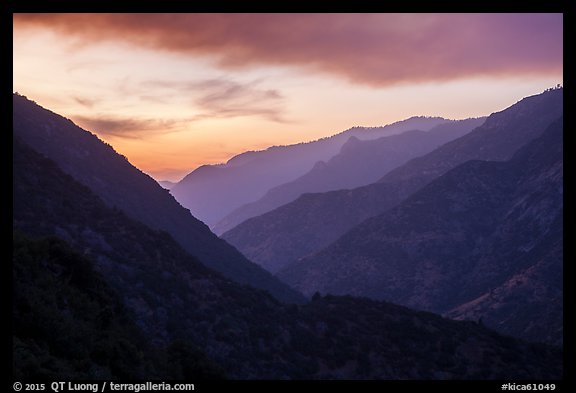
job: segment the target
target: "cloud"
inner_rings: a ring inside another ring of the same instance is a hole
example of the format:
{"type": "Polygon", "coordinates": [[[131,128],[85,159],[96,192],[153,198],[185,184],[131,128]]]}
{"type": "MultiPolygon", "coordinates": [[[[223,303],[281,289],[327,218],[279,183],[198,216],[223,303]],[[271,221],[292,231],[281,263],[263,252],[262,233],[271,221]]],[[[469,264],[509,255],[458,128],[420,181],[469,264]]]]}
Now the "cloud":
{"type": "Polygon", "coordinates": [[[97,133],[100,135],[107,135],[125,138],[138,139],[146,135],[155,134],[163,134],[176,131],[188,120],[182,119],[153,119],[127,118],[104,116],[87,116],[78,115],[70,117],[78,124],[86,129],[97,133]]]}
{"type": "Polygon", "coordinates": [[[284,98],[278,90],[261,88],[259,80],[246,83],[241,83],[227,79],[205,79],[207,80],[185,82],[149,81],[147,85],[176,91],[191,96],[195,107],[202,111],[190,120],[198,120],[217,117],[224,118],[246,116],[258,116],[274,122],[287,122],[284,112],[284,98]]]}
{"type": "Polygon", "coordinates": [[[77,96],[73,97],[74,101],[80,104],[85,107],[90,108],[92,108],[97,102],[97,100],[89,98],[83,97],[75,97],[77,96]]]}
{"type": "Polygon", "coordinates": [[[283,99],[282,95],[276,90],[272,89],[260,89],[256,87],[254,83],[244,85],[230,81],[220,80],[207,80],[195,85],[203,93],[195,102],[198,106],[207,112],[202,116],[214,117],[260,116],[275,122],[285,122],[283,115],[283,110],[281,106],[283,99]]]}
{"type": "MultiPolygon", "coordinates": [[[[191,106],[189,116],[176,119],[165,119],[130,117],[98,114],[93,116],[77,115],[71,116],[75,122],[87,129],[102,135],[107,135],[125,138],[137,139],[154,134],[162,134],[184,130],[186,125],[203,119],[220,118],[229,118],[245,116],[258,116],[274,122],[287,122],[284,113],[284,98],[278,90],[260,88],[261,81],[257,80],[246,83],[241,83],[226,79],[207,79],[196,81],[184,81],[180,82],[156,80],[140,82],[136,84],[126,80],[122,80],[118,88],[128,95],[136,95],[140,100],[169,105],[172,97],[184,97],[188,96],[191,106]],[[154,90],[154,94],[149,93],[154,90]]],[[[92,98],[72,96],[73,101],[91,110],[95,109],[101,101],[105,101],[102,97],[92,98]]]]}
{"type": "Polygon", "coordinates": [[[220,67],[229,69],[264,65],[293,66],[343,77],[353,82],[377,86],[385,86],[398,83],[447,80],[472,76],[503,76],[525,74],[548,74],[561,72],[563,59],[563,14],[14,14],[14,29],[45,28],[73,37],[87,45],[97,41],[123,41],[161,51],[167,51],[193,56],[203,55],[212,57],[220,67]]]}

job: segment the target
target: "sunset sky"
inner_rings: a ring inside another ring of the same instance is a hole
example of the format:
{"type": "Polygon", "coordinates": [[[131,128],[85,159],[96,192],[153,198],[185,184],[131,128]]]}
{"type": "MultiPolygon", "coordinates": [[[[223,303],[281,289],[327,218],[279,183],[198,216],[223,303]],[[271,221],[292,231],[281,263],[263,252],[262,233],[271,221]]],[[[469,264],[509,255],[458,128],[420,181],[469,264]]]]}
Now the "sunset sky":
{"type": "Polygon", "coordinates": [[[14,14],[13,90],[66,117],[95,133],[142,170],[159,180],[178,180],[201,164],[224,162],[240,152],[312,140],[337,133],[355,125],[379,126],[417,115],[441,116],[456,119],[486,115],[512,105],[526,95],[536,94],[563,81],[563,14],[14,14]]]}

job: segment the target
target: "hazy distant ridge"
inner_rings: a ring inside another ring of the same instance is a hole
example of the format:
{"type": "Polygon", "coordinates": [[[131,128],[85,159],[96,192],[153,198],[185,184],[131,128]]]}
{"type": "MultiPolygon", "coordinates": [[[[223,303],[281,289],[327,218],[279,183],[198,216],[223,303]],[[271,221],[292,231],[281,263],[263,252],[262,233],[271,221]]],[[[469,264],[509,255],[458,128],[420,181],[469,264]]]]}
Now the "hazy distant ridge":
{"type": "Polygon", "coordinates": [[[196,169],[185,177],[170,190],[173,196],[195,216],[211,227],[235,209],[247,203],[253,202],[260,198],[271,188],[293,180],[306,173],[319,161],[326,161],[338,153],[352,135],[362,140],[376,139],[383,136],[396,134],[405,131],[417,129],[425,131],[448,120],[440,118],[415,117],[382,127],[355,127],[330,137],[311,142],[285,146],[274,146],[262,151],[246,152],[234,157],[225,164],[219,165],[205,165],[196,169]]]}

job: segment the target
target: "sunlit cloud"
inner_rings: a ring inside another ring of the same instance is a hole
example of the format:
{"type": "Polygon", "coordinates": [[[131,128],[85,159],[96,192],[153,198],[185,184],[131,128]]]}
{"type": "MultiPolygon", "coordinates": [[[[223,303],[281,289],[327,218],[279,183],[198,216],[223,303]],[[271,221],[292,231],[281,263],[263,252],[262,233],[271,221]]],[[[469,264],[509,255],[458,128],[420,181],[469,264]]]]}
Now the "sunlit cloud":
{"type": "Polygon", "coordinates": [[[85,107],[90,108],[92,108],[95,104],[97,101],[97,100],[89,98],[83,97],[73,97],[74,101],[85,107]]]}
{"type": "Polygon", "coordinates": [[[95,132],[144,171],[175,180],[202,164],[221,163],[244,151],[325,138],[355,125],[376,126],[420,115],[460,118],[483,116],[505,108],[522,98],[563,82],[563,14],[13,14],[13,88],[42,105],[73,120],[86,129],[95,132]]]}
{"type": "Polygon", "coordinates": [[[72,116],[75,122],[84,128],[105,136],[112,136],[126,138],[140,138],[154,134],[163,134],[180,130],[189,120],[184,119],[150,119],[110,117],[105,115],[92,117],[80,115],[72,116]]]}
{"type": "MultiPolygon", "coordinates": [[[[93,116],[78,114],[71,117],[87,129],[102,135],[126,138],[139,138],[155,134],[163,134],[182,130],[184,126],[206,119],[254,116],[273,122],[284,123],[288,121],[285,116],[284,98],[278,90],[260,87],[260,81],[254,81],[247,83],[241,83],[226,79],[209,79],[196,81],[156,81],[130,82],[124,79],[118,83],[117,91],[128,97],[137,97],[141,100],[169,106],[173,100],[186,97],[190,103],[190,107],[184,118],[174,119],[163,119],[132,117],[121,117],[110,114],[100,114],[93,116]]],[[[71,100],[85,108],[97,110],[98,104],[105,101],[104,97],[93,98],[74,96],[71,100]]]]}
{"type": "Polygon", "coordinates": [[[276,89],[259,89],[253,84],[246,84],[246,85],[224,80],[208,80],[198,83],[195,87],[202,91],[202,94],[195,102],[199,107],[206,111],[202,116],[215,117],[260,116],[275,122],[285,122],[282,105],[283,97],[276,89]]]}
{"type": "Polygon", "coordinates": [[[294,66],[340,76],[354,82],[376,86],[432,81],[442,81],[475,76],[501,76],[555,73],[561,69],[563,57],[563,14],[14,14],[15,28],[39,27],[53,30],[86,42],[119,40],[161,51],[169,51],[192,56],[204,55],[212,57],[221,68],[238,68],[259,65],[294,66]]]}
{"type": "MultiPolygon", "coordinates": [[[[241,83],[227,79],[209,79],[197,81],[181,81],[177,82],[165,81],[150,81],[144,85],[157,89],[169,89],[172,96],[176,90],[179,94],[183,94],[193,97],[192,102],[199,112],[190,120],[199,120],[207,118],[228,118],[246,116],[258,116],[270,121],[282,123],[289,121],[285,118],[284,98],[278,89],[262,88],[258,80],[247,83],[241,83]]],[[[159,91],[159,95],[169,96],[159,91]]]]}

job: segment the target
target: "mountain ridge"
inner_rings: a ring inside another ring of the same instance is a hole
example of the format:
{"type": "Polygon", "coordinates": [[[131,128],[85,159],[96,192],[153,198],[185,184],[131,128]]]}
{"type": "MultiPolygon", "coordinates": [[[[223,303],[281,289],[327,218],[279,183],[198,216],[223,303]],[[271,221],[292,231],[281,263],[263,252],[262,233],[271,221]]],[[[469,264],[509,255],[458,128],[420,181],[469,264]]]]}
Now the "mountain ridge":
{"type": "Polygon", "coordinates": [[[243,252],[260,262],[281,260],[283,264],[288,264],[326,247],[364,220],[382,213],[396,206],[409,196],[449,169],[469,159],[499,159],[503,157],[511,158],[515,151],[544,131],[546,121],[551,122],[563,114],[563,89],[557,89],[524,99],[509,108],[492,115],[497,121],[490,120],[488,125],[484,124],[462,137],[447,143],[425,156],[415,158],[400,167],[392,170],[376,183],[354,189],[304,195],[292,202],[258,217],[253,217],[221,236],[243,252]],[[498,144],[498,155],[482,148],[486,139],[491,144],[498,144]],[[466,148],[465,153],[457,153],[462,146],[466,148]],[[510,117],[505,116],[511,108],[513,113],[510,117]],[[513,132],[513,139],[507,136],[508,131],[513,132]]]}
{"type": "Polygon", "coordinates": [[[241,206],[211,228],[217,235],[226,232],[247,219],[263,214],[296,199],[304,193],[314,193],[331,191],[341,189],[350,189],[370,184],[378,180],[389,171],[413,158],[429,152],[440,145],[465,134],[483,122],[485,118],[473,118],[463,120],[451,121],[437,125],[426,131],[416,130],[409,130],[396,134],[368,140],[362,140],[353,135],[343,144],[339,152],[328,160],[316,162],[310,170],[293,181],[282,184],[271,189],[261,198],[254,202],[241,206]]]}
{"type": "MultiPolygon", "coordinates": [[[[562,292],[562,244],[556,241],[563,238],[562,221],[562,143],[563,123],[561,118],[551,124],[542,135],[523,146],[507,161],[490,161],[470,160],[448,171],[413,194],[393,209],[364,221],[326,248],[289,266],[278,275],[287,282],[309,295],[317,291],[339,295],[349,294],[391,301],[412,307],[461,317],[480,314],[478,307],[475,314],[467,307],[458,312],[458,307],[486,294],[532,268],[544,273],[542,278],[526,289],[529,293],[538,289],[549,292],[549,297],[560,299],[562,292]]],[[[518,291],[507,291],[512,295],[499,306],[515,310],[545,335],[539,340],[548,339],[557,345],[562,343],[562,304],[556,300],[550,303],[533,295],[533,302],[515,300],[518,291]],[[541,321],[536,311],[548,307],[555,316],[549,321],[541,321]]],[[[521,325],[493,311],[488,304],[484,309],[490,317],[483,321],[517,336],[534,338],[537,334],[526,334],[521,325]]]]}
{"type": "MultiPolygon", "coordinates": [[[[90,263],[119,296],[128,311],[122,316],[130,318],[152,346],[159,347],[173,341],[157,375],[162,379],[200,378],[205,369],[199,361],[204,355],[233,379],[559,379],[562,375],[562,352],[558,348],[525,342],[500,335],[476,323],[452,321],[434,314],[416,311],[390,303],[349,297],[315,296],[309,304],[282,304],[265,291],[238,284],[205,266],[187,252],[165,231],[153,229],[103,201],[93,190],[63,171],[58,164],[33,149],[14,134],[13,143],[13,231],[22,231],[31,237],[55,236],[65,241],[74,252],[68,263],[73,266],[90,263]],[[186,339],[202,352],[189,351],[186,339]]],[[[59,333],[54,328],[64,327],[76,335],[70,349],[62,339],[51,343],[46,337],[36,335],[37,345],[43,348],[82,351],[93,337],[75,317],[61,322],[55,314],[49,319],[40,319],[33,313],[28,328],[59,333]]],[[[109,337],[94,351],[84,351],[80,366],[91,378],[100,379],[106,374],[98,374],[102,356],[112,350],[123,364],[137,368],[137,360],[129,358],[139,350],[131,345],[131,337],[118,342],[109,337]]],[[[34,270],[34,279],[50,292],[60,290],[53,280],[62,270],[50,264],[42,263],[43,255],[38,260],[43,270],[34,270]]],[[[14,261],[20,271],[30,272],[26,265],[29,260],[16,254],[14,261]]],[[[15,369],[38,370],[38,364],[22,362],[21,356],[15,369]]],[[[115,314],[109,312],[90,316],[102,324],[115,314]]],[[[101,296],[80,283],[81,296],[101,296]]],[[[61,375],[47,362],[48,372],[43,378],[61,375]]],[[[60,303],[57,307],[65,315],[70,306],[60,303]]],[[[95,285],[99,284],[84,274],[77,276],[95,285]]],[[[97,312],[103,308],[93,307],[86,311],[97,312]]],[[[30,273],[17,276],[30,280],[30,273]]],[[[22,348],[17,341],[14,351],[22,348]]],[[[100,336],[108,331],[100,329],[100,336]]],[[[29,334],[30,330],[17,333],[29,334]]]]}
{"type": "Polygon", "coordinates": [[[54,160],[63,171],[96,192],[108,206],[118,208],[134,219],[154,229],[166,230],[185,250],[208,266],[222,273],[231,279],[271,291],[277,298],[290,302],[303,302],[302,296],[247,259],[233,247],[213,234],[206,225],[196,219],[153,179],[129,163],[126,157],[120,155],[109,145],[97,138],[97,136],[77,126],[73,122],[54,113],[19,95],[13,95],[13,135],[45,156],[54,160]]]}
{"type": "Polygon", "coordinates": [[[272,146],[265,150],[242,153],[230,159],[227,164],[211,165],[203,165],[187,175],[170,190],[173,196],[184,206],[191,210],[193,214],[208,225],[213,226],[233,210],[247,203],[253,202],[263,196],[270,188],[295,179],[309,170],[317,161],[326,160],[337,154],[341,147],[352,134],[364,139],[375,139],[382,136],[416,128],[427,130],[436,125],[450,121],[441,118],[411,117],[412,118],[381,127],[354,127],[333,136],[310,142],[284,146],[272,146]]]}

